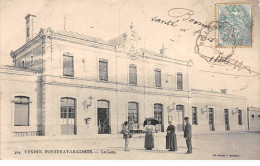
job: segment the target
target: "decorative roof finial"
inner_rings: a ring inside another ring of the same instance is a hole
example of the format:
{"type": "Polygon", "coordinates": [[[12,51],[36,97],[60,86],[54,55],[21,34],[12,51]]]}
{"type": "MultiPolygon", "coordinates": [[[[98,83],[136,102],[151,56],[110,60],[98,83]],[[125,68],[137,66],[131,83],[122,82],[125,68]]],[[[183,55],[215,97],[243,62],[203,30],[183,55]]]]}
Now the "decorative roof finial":
{"type": "Polygon", "coordinates": [[[131,22],[130,28],[132,31],[133,27],[133,23],[131,22]]]}

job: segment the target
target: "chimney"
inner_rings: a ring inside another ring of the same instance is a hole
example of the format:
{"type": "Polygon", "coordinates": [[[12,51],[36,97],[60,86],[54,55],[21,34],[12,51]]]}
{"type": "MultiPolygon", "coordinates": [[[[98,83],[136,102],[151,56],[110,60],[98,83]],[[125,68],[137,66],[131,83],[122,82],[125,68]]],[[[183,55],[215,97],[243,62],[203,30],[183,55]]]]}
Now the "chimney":
{"type": "Polygon", "coordinates": [[[28,14],[25,16],[26,22],[26,42],[30,41],[34,36],[33,37],[34,33],[33,28],[34,28],[33,26],[35,17],[37,16],[29,14],[28,14]]]}

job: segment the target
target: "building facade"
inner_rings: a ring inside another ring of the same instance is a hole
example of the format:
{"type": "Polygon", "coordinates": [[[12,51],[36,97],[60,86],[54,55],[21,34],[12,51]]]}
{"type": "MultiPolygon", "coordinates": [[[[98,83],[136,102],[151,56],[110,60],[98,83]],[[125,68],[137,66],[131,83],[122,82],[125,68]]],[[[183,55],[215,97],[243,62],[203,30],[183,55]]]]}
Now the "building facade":
{"type": "Polygon", "coordinates": [[[260,131],[260,108],[252,107],[248,107],[247,111],[248,125],[248,130],[253,131],[260,131]]]}
{"type": "Polygon", "coordinates": [[[50,28],[41,30],[35,37],[30,34],[32,29],[30,22],[36,16],[26,15],[26,44],[11,53],[14,66],[1,66],[1,100],[2,120],[2,130],[6,134],[14,136],[25,135],[45,135],[49,136],[64,135],[81,135],[85,136],[99,134],[117,134],[121,132],[124,121],[129,120],[132,124],[134,130],[143,131],[143,123],[146,118],[153,117],[157,118],[161,124],[156,126],[157,131],[165,132],[169,119],[177,126],[177,132],[183,133],[184,117],[189,116],[196,132],[229,131],[246,131],[246,99],[243,97],[214,92],[191,89],[189,81],[189,73],[190,61],[177,60],[167,56],[163,47],[158,53],[145,49],[143,45],[143,38],[135,31],[131,25],[129,31],[112,40],[108,41],[65,30],[57,32],[50,28]]]}

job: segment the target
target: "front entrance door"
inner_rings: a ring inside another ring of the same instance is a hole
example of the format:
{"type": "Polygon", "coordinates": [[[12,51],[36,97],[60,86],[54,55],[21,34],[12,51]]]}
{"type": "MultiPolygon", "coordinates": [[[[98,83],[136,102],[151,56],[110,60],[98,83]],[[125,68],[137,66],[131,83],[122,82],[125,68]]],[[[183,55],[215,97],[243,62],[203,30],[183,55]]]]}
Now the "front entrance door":
{"type": "Polygon", "coordinates": [[[184,106],[182,105],[178,105],[176,106],[177,120],[177,131],[184,131],[184,106]]]}
{"type": "Polygon", "coordinates": [[[76,114],[75,99],[71,98],[61,98],[61,108],[60,112],[61,124],[61,134],[64,135],[71,135],[76,134],[76,125],[75,121],[76,114]]]}
{"type": "Polygon", "coordinates": [[[229,121],[229,110],[227,109],[224,110],[225,126],[225,130],[230,130],[229,121]]]}
{"type": "Polygon", "coordinates": [[[110,123],[109,118],[110,120],[109,115],[109,105],[108,101],[103,100],[99,100],[98,103],[97,114],[98,114],[97,118],[98,116],[97,122],[98,120],[98,134],[110,134],[110,123]]]}

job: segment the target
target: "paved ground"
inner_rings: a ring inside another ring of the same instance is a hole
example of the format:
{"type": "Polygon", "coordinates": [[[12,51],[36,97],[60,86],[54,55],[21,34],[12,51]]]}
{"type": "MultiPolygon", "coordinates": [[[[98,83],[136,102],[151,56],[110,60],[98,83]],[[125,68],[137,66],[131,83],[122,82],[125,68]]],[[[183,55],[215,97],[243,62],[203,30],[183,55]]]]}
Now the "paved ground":
{"type": "Polygon", "coordinates": [[[178,150],[177,152],[170,152],[165,149],[165,134],[155,134],[155,147],[152,151],[144,150],[144,135],[137,135],[132,139],[130,141],[130,151],[128,152],[123,151],[124,141],[121,135],[104,135],[101,137],[89,139],[74,137],[69,137],[61,139],[50,139],[46,140],[43,136],[37,142],[36,138],[22,138],[18,140],[10,142],[5,142],[2,146],[2,159],[77,159],[82,160],[89,159],[158,159],[166,159],[171,160],[176,159],[180,160],[201,159],[225,160],[260,159],[260,133],[221,134],[205,135],[207,134],[199,135],[194,135],[192,140],[193,146],[193,154],[184,154],[187,150],[184,138],[180,135],[177,136],[178,150]],[[26,150],[35,150],[34,152],[26,150]],[[59,150],[63,150],[61,154],[59,150]],[[72,150],[76,150],[73,154],[72,150]],[[80,153],[74,153],[76,152],[82,152],[80,153]],[[83,150],[85,150],[83,154],[83,150]]]}

